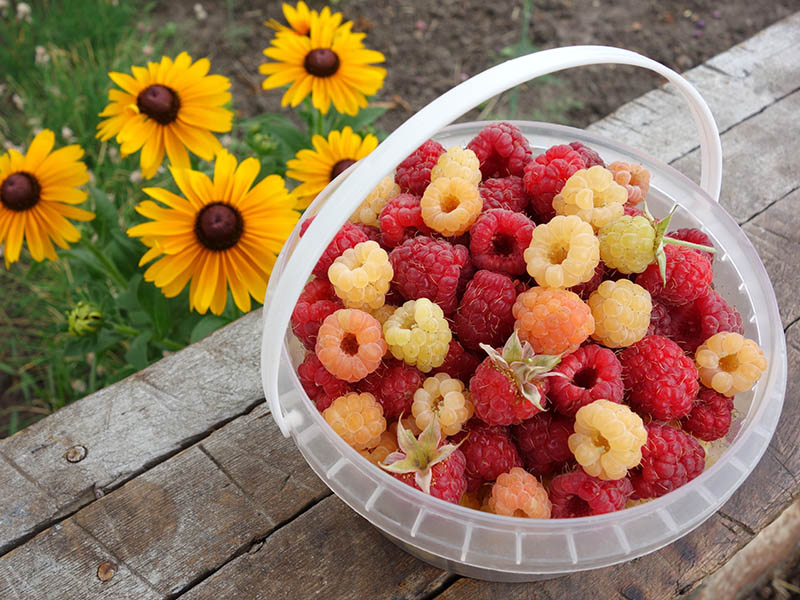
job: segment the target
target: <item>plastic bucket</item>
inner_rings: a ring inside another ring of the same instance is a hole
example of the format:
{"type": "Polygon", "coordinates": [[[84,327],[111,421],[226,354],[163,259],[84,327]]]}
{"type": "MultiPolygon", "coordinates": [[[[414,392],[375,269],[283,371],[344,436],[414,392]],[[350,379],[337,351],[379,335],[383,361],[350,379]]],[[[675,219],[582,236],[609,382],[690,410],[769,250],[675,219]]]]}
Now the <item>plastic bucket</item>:
{"type": "Polygon", "coordinates": [[[787,368],[785,340],[774,292],[767,274],[755,250],[737,224],[717,203],[721,180],[721,148],[717,129],[707,105],[689,83],[666,67],[630,51],[609,47],[581,46],[543,51],[503,63],[465,82],[438,98],[391,134],[375,151],[354,165],[323,190],[303,217],[318,215],[301,240],[297,227],[278,258],[265,300],[262,346],[262,380],[273,417],[285,436],[291,436],[314,472],[346,503],[404,549],[435,566],[467,576],[500,581],[528,581],[611,565],[657,550],[692,530],[719,509],[756,466],[775,430],[785,395],[787,368]],[[718,251],[714,264],[714,287],[742,313],[746,337],[756,340],[767,356],[768,368],[752,391],[736,396],[735,405],[738,416],[724,443],[728,445],[717,462],[689,484],[655,500],[614,513],[582,518],[544,520],[503,517],[472,510],[423,494],[380,470],[347,445],[327,424],[303,390],[294,369],[303,359],[303,349],[288,325],[293,307],[321,252],[371,189],[430,136],[446,146],[466,144],[486,123],[446,124],[486,99],[533,77],[575,66],[607,63],[635,65],[655,70],[673,83],[687,102],[700,133],[702,167],[701,188],[669,166],[644,153],[578,129],[536,122],[515,122],[538,152],[554,144],[580,141],[598,152],[607,162],[622,160],[641,163],[652,173],[648,204],[655,215],[665,215],[675,202],[681,207],[673,218],[672,227],[699,227],[711,237],[718,251]]]}

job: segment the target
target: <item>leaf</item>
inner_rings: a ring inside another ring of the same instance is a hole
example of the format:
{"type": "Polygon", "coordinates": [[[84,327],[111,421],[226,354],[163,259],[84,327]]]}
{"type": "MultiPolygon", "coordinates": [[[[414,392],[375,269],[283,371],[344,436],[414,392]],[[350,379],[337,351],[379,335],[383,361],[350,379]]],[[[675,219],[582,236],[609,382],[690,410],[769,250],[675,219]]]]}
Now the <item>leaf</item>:
{"type": "Polygon", "coordinates": [[[137,299],[140,306],[149,317],[154,326],[157,339],[163,337],[169,329],[170,324],[169,313],[169,308],[166,299],[161,291],[153,284],[138,285],[137,299]]]}
{"type": "Polygon", "coordinates": [[[90,222],[91,226],[96,232],[101,240],[105,240],[110,233],[119,227],[117,209],[112,203],[108,195],[98,188],[91,186],[89,190],[90,197],[93,201],[96,218],[90,222]]]}
{"type": "Polygon", "coordinates": [[[207,315],[201,319],[193,329],[190,335],[190,343],[194,343],[205,337],[230,322],[229,320],[223,317],[214,315],[207,315]]]}
{"type": "Polygon", "coordinates": [[[125,355],[125,360],[138,371],[144,368],[148,365],[148,343],[152,335],[151,331],[145,331],[137,336],[131,343],[125,355]]]}
{"type": "Polygon", "coordinates": [[[369,106],[359,111],[355,116],[339,114],[332,121],[330,128],[340,130],[349,125],[354,131],[359,132],[371,127],[375,121],[383,115],[387,111],[387,107],[383,106],[369,106]]]}

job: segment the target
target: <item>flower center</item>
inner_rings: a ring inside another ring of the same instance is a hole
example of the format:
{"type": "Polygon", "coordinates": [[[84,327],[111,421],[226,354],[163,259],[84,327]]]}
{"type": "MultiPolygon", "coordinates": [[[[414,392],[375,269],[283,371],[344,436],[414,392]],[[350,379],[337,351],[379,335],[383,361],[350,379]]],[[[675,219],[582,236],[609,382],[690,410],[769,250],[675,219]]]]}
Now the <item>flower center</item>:
{"type": "Polygon", "coordinates": [[[331,50],[324,48],[312,50],[305,56],[304,67],[307,72],[312,75],[323,78],[332,76],[338,71],[340,64],[338,55],[331,50]]]}
{"type": "Polygon", "coordinates": [[[330,180],[332,181],[348,168],[357,161],[350,159],[344,159],[337,162],[332,168],[330,176],[330,180]]]}
{"type": "Polygon", "coordinates": [[[27,210],[33,207],[39,202],[41,188],[38,182],[34,176],[24,172],[18,172],[11,175],[4,181],[0,190],[0,203],[9,210],[19,212],[27,210]]]}
{"type": "Polygon", "coordinates": [[[194,230],[199,241],[210,250],[219,251],[228,249],[236,245],[243,233],[243,221],[239,212],[231,206],[221,203],[214,203],[203,208],[196,219],[194,230]]]}
{"type": "Polygon", "coordinates": [[[160,85],[151,85],[141,92],[137,98],[137,105],[140,111],[149,117],[161,124],[166,125],[176,120],[180,106],[180,101],[176,93],[170,88],[160,85]]]}

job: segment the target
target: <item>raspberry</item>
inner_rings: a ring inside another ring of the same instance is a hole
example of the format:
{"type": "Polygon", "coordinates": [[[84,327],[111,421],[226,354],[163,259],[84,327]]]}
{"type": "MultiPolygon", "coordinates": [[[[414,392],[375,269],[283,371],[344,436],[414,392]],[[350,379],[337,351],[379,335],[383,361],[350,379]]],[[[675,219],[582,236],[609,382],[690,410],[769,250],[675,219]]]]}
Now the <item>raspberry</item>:
{"type": "MultiPolygon", "coordinates": [[[[547,476],[560,471],[574,460],[568,445],[568,438],[573,432],[574,419],[569,418],[549,411],[539,413],[517,425],[512,426],[511,431],[526,470],[537,476],[547,476]]],[[[551,384],[559,378],[554,377],[549,379],[551,384]]]]}
{"type": "Polygon", "coordinates": [[[566,290],[534,287],[518,296],[512,311],[516,320],[515,327],[521,339],[530,342],[536,353],[555,355],[574,351],[594,332],[595,324],[590,308],[575,294],[566,290]]]}
{"type": "Polygon", "coordinates": [[[480,168],[484,179],[503,177],[510,175],[522,176],[525,165],[531,158],[532,153],[527,140],[517,127],[509,123],[503,122],[488,125],[481,130],[475,138],[469,142],[467,148],[473,151],[480,161],[480,168]]]}
{"type": "Polygon", "coordinates": [[[398,427],[401,425],[415,436],[417,436],[423,431],[417,427],[416,422],[413,416],[409,413],[402,418],[392,423],[389,429],[394,435],[397,440],[398,427]]]}
{"type": "Polygon", "coordinates": [[[377,309],[385,303],[385,295],[388,291],[393,275],[393,270],[386,252],[375,241],[366,241],[358,244],[353,248],[347,250],[335,260],[328,271],[328,278],[333,285],[336,293],[347,307],[363,309],[377,309]]]}
{"type": "Polygon", "coordinates": [[[438,421],[434,419],[417,439],[398,422],[398,430],[397,439],[400,450],[391,454],[380,465],[398,479],[417,489],[451,503],[458,503],[466,489],[467,482],[464,474],[466,463],[463,453],[455,446],[451,444],[441,445],[441,433],[438,426],[438,421]]]}
{"type": "Polygon", "coordinates": [[[488,502],[488,507],[490,511],[498,515],[545,519],[550,518],[551,504],[546,490],[536,478],[519,467],[514,467],[507,473],[501,474],[497,479],[488,502]]]}
{"type": "Polygon", "coordinates": [[[580,153],[566,145],[555,145],[526,165],[523,181],[525,188],[530,196],[530,205],[541,223],[549,222],[556,215],[553,205],[553,199],[561,190],[568,179],[578,171],[587,167],[580,153]]]}
{"type": "Polygon", "coordinates": [[[396,184],[392,175],[388,175],[381,180],[378,184],[366,197],[350,218],[350,222],[359,223],[370,226],[379,226],[378,218],[383,208],[389,200],[395,197],[401,193],[400,187],[396,184]]]}
{"type": "Polygon", "coordinates": [[[605,270],[603,262],[599,261],[597,266],[594,271],[592,278],[587,281],[567,288],[572,292],[577,294],[584,301],[594,292],[604,279],[605,270]]]}
{"type": "Polygon", "coordinates": [[[650,182],[650,172],[640,164],[631,164],[620,161],[616,161],[606,167],[613,173],[614,181],[625,188],[627,192],[627,205],[634,205],[638,204],[645,199],[649,190],[650,182]]]}
{"type": "Polygon", "coordinates": [[[459,447],[466,457],[466,464],[467,492],[474,492],[485,482],[494,482],[498,476],[509,471],[514,467],[521,467],[522,463],[516,447],[512,441],[508,431],[505,427],[486,425],[477,420],[471,420],[466,426],[463,433],[459,433],[453,439],[454,443],[463,440],[459,447]]]}
{"type": "Polygon", "coordinates": [[[664,248],[666,256],[665,286],[662,282],[662,278],[657,264],[652,264],[636,277],[636,283],[648,290],[653,298],[672,305],[680,305],[689,303],[706,294],[713,277],[711,262],[695,250],[681,246],[668,245],[664,248]]]}
{"type": "Polygon", "coordinates": [[[472,260],[477,268],[503,272],[512,275],[519,275],[525,273],[526,265],[523,254],[529,246],[534,228],[533,222],[523,214],[503,209],[490,209],[482,213],[470,230],[470,251],[472,260]]]}
{"type": "Polygon", "coordinates": [[[359,453],[372,463],[376,465],[382,462],[392,453],[398,450],[396,435],[388,430],[381,434],[377,445],[373,449],[360,450],[359,453]]]}
{"type": "Polygon", "coordinates": [[[431,180],[431,171],[437,163],[440,156],[445,152],[445,148],[440,144],[432,140],[428,140],[398,165],[395,175],[395,180],[403,192],[407,192],[421,197],[431,180]]]}
{"type": "Polygon", "coordinates": [[[439,305],[446,315],[454,312],[458,305],[458,295],[463,277],[467,274],[471,276],[471,263],[468,249],[461,245],[453,245],[445,240],[435,240],[429,237],[421,236],[409,240],[392,250],[389,256],[395,275],[395,287],[408,301],[426,297],[439,305]]]}
{"type": "Polygon", "coordinates": [[[381,434],[386,430],[386,422],[380,405],[371,394],[365,393],[360,394],[353,392],[337,398],[323,413],[323,417],[339,436],[343,438],[350,446],[357,450],[362,450],[375,447],[379,443],[381,434]]]}
{"type": "Polygon", "coordinates": [[[459,432],[463,424],[473,415],[473,405],[464,392],[464,384],[460,380],[451,378],[445,372],[426,378],[421,388],[415,391],[411,408],[416,423],[419,428],[424,430],[433,420],[437,420],[443,434],[447,436],[453,435],[459,432]]]}
{"type": "Polygon", "coordinates": [[[579,142],[570,142],[569,147],[577,152],[583,160],[585,164],[585,169],[597,165],[604,167],[606,166],[606,164],[597,152],[579,142]]]}
{"type": "Polygon", "coordinates": [[[353,382],[363,379],[366,375],[377,369],[386,350],[387,346],[382,336],[380,323],[373,316],[357,309],[340,309],[328,316],[320,327],[316,347],[316,354],[327,370],[342,380],[353,382]]]}
{"type": "Polygon", "coordinates": [[[656,419],[666,421],[683,417],[690,412],[698,393],[697,371],[691,359],[687,357],[676,343],[662,336],[651,335],[644,338],[621,352],[617,357],[622,365],[624,386],[629,395],[630,404],[638,412],[649,415],[656,419]]]}
{"type": "Polygon", "coordinates": [[[453,146],[447,150],[444,154],[440,155],[436,164],[431,171],[431,183],[439,178],[460,178],[475,186],[479,185],[481,181],[480,163],[475,153],[471,150],[462,148],[457,146],[453,146]]]}
{"type": "Polygon", "coordinates": [[[552,377],[550,381],[550,390],[548,396],[555,410],[573,418],[578,409],[599,399],[603,399],[621,404],[623,396],[622,368],[613,351],[594,344],[588,344],[579,348],[574,352],[563,357],[559,365],[554,369],[554,373],[560,373],[564,377],[552,377]]]}
{"type": "Polygon", "coordinates": [[[601,227],[598,233],[600,256],[604,264],[625,274],[640,273],[655,261],[655,245],[656,231],[645,216],[632,217],[624,215],[601,227]]]}
{"type": "Polygon", "coordinates": [[[553,207],[558,215],[576,215],[593,226],[597,230],[612,221],[623,215],[624,211],[623,206],[627,199],[627,191],[613,180],[613,175],[609,170],[599,166],[595,166],[578,171],[568,179],[559,193],[553,200],[553,207]]]}
{"type": "Polygon", "coordinates": [[[649,293],[642,287],[625,279],[614,281],[605,281],[592,293],[587,301],[595,321],[595,330],[591,337],[603,345],[613,348],[627,347],[643,338],[646,334],[649,326],[652,306],[649,293]]]}
{"type": "Polygon", "coordinates": [[[382,245],[382,235],[380,230],[377,226],[367,225],[360,223],[354,223],[355,226],[364,233],[369,241],[373,241],[381,245],[382,245]]]}
{"type": "Polygon", "coordinates": [[[507,275],[486,270],[479,270],[468,285],[454,319],[453,331],[465,347],[472,350],[479,350],[481,342],[494,347],[502,345],[512,332],[515,320],[511,310],[518,294],[515,282],[507,275]]]}
{"type": "Polygon", "coordinates": [[[473,224],[481,212],[483,205],[477,186],[464,179],[456,178],[438,177],[426,189],[420,203],[423,221],[429,228],[447,237],[454,237],[465,233],[473,224]]]}
{"type": "Polygon", "coordinates": [[[761,376],[767,365],[764,353],[755,341],[745,338],[741,334],[732,332],[722,332],[709,337],[696,351],[695,358],[701,383],[723,395],[730,396],[749,390],[761,376]]]}
{"type": "Polygon", "coordinates": [[[627,500],[633,493],[633,487],[629,478],[625,477],[621,479],[607,481],[591,476],[580,470],[556,476],[551,482],[549,495],[552,505],[552,518],[564,518],[581,517],[614,512],[625,507],[627,500]]]}
{"type": "Polygon", "coordinates": [[[630,478],[634,489],[633,499],[654,498],[659,497],[689,482],[702,472],[705,466],[705,452],[697,440],[678,429],[667,424],[651,423],[646,426],[647,430],[647,442],[642,449],[642,460],[638,468],[632,470],[630,478]]]}
{"type": "Polygon", "coordinates": [[[423,221],[419,197],[409,194],[400,194],[387,202],[379,216],[379,221],[383,245],[392,249],[407,240],[412,238],[421,233],[428,234],[430,230],[423,221]]]}
{"type": "Polygon", "coordinates": [[[414,392],[422,385],[424,377],[421,372],[401,361],[390,358],[386,360],[372,373],[368,375],[357,384],[359,391],[372,393],[382,406],[385,417],[390,421],[398,419],[401,415],[410,413],[414,392]]]}
{"type": "MultiPolygon", "coordinates": [[[[357,244],[368,240],[367,236],[360,229],[350,222],[345,222],[341,229],[337,233],[320,257],[312,272],[316,276],[320,278],[327,278],[327,273],[330,266],[345,250],[355,247],[357,244]]],[[[302,222],[300,232],[300,236],[304,235],[314,218],[314,216],[302,222]]]]}
{"type": "Polygon", "coordinates": [[[671,314],[671,336],[685,352],[693,353],[707,339],[716,333],[728,331],[743,334],[742,318],[738,311],[727,303],[717,291],[709,289],[708,293],[689,304],[675,308],[671,314]]]}
{"type": "MultiPolygon", "coordinates": [[[[666,236],[668,238],[685,241],[704,246],[714,247],[713,243],[709,237],[699,229],[693,228],[683,228],[667,233],[666,236]]],[[[707,258],[713,266],[714,253],[697,250],[707,258]]]]}
{"type": "Polygon", "coordinates": [[[469,381],[482,359],[467,351],[463,347],[457,340],[451,339],[448,350],[443,363],[431,371],[431,374],[446,373],[455,378],[465,382],[469,381]]]}
{"type": "Polygon", "coordinates": [[[383,325],[383,332],[390,351],[396,357],[426,373],[442,364],[447,353],[452,335],[448,324],[440,307],[424,297],[417,300],[408,301],[399,308],[395,312],[383,325]]]}
{"type": "Polygon", "coordinates": [[[297,368],[298,377],[309,398],[313,401],[320,413],[329,407],[333,400],[352,391],[351,386],[346,382],[332,375],[322,364],[315,354],[310,353],[297,368]]]}
{"type": "Polygon", "coordinates": [[[711,389],[701,387],[697,400],[689,415],[681,419],[681,426],[689,433],[704,441],[710,442],[724,437],[730,428],[734,403],[733,398],[722,395],[711,389]]]}
{"type": "Polygon", "coordinates": [[[292,331],[307,349],[314,349],[320,325],[325,318],[343,306],[341,302],[335,295],[332,285],[325,279],[313,279],[307,283],[299,297],[291,317],[292,331]]]}
{"type": "Polygon", "coordinates": [[[587,474],[605,480],[618,480],[626,476],[628,469],[637,466],[642,459],[641,449],[647,439],[647,434],[641,418],[627,406],[600,399],[579,409],[576,414],[575,432],[568,440],[569,447],[578,462],[587,474]]]}
{"type": "Polygon", "coordinates": [[[591,226],[576,216],[556,216],[549,223],[540,225],[533,231],[530,246],[523,252],[528,272],[540,286],[554,288],[570,287],[588,281],[593,277],[600,258],[598,241],[591,226]]]}
{"type": "Polygon", "coordinates": [[[625,203],[624,208],[624,215],[634,217],[639,216],[643,216],[644,214],[643,210],[636,206],[625,203]]]}
{"type": "Polygon", "coordinates": [[[655,335],[672,338],[672,318],[669,306],[656,300],[651,300],[652,306],[650,321],[646,335],[655,335]]]}
{"type": "Polygon", "coordinates": [[[500,208],[517,212],[521,212],[528,206],[530,199],[523,185],[521,178],[516,176],[509,176],[502,178],[491,178],[484,181],[479,187],[479,191],[483,201],[484,210],[488,210],[496,208],[500,208]]]}

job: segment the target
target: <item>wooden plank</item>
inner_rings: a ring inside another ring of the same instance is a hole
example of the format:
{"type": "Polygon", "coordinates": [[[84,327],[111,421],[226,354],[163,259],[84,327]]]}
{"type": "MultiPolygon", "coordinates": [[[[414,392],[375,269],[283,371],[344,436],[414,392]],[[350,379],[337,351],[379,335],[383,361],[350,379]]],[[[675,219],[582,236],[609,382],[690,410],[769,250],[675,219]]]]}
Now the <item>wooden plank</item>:
{"type": "Polygon", "coordinates": [[[13,551],[0,559],[0,598],[7,600],[70,600],[135,598],[139,600],[157,599],[162,598],[145,582],[87,534],[77,523],[67,521],[37,536],[24,546],[13,551]]]}
{"type": "Polygon", "coordinates": [[[40,523],[49,521],[55,517],[53,501],[39,487],[21,474],[17,468],[7,462],[0,456],[0,507],[2,511],[0,515],[0,554],[8,550],[12,541],[29,532],[40,523]]]}

